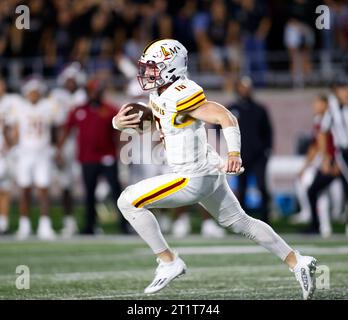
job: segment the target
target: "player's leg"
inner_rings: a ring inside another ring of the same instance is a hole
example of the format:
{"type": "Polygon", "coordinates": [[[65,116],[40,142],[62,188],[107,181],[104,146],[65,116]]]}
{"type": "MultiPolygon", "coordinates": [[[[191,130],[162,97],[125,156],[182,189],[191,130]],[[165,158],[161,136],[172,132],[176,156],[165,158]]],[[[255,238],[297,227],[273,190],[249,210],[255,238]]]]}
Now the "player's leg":
{"type": "Polygon", "coordinates": [[[340,176],[342,183],[343,189],[345,201],[344,202],[344,213],[346,214],[345,221],[346,225],[345,232],[347,237],[348,235],[348,183],[346,179],[342,174],[341,177],[340,176]]]}
{"type": "Polygon", "coordinates": [[[72,188],[74,181],[74,169],[76,165],[75,154],[75,141],[74,137],[70,137],[63,146],[64,164],[62,167],[57,168],[58,175],[58,179],[60,186],[62,194],[62,203],[64,212],[63,227],[61,233],[63,237],[70,237],[78,232],[78,227],[75,219],[73,214],[74,206],[74,202],[72,188]]]}
{"type": "Polygon", "coordinates": [[[296,195],[299,202],[300,207],[300,211],[293,216],[291,222],[295,224],[302,223],[307,223],[310,219],[310,206],[308,196],[308,188],[312,183],[314,179],[317,170],[314,166],[310,166],[304,170],[302,174],[295,182],[296,195]]]}
{"type": "Polygon", "coordinates": [[[49,213],[50,209],[50,203],[49,188],[51,184],[51,176],[52,160],[50,156],[44,154],[39,157],[41,158],[36,160],[33,172],[34,185],[36,186],[37,190],[39,206],[40,213],[40,217],[38,225],[37,234],[40,239],[47,240],[51,240],[55,238],[55,233],[53,229],[49,213]]]}
{"type": "Polygon", "coordinates": [[[333,175],[328,175],[324,174],[319,170],[318,170],[314,179],[311,185],[308,189],[308,192],[307,192],[309,200],[312,219],[310,229],[307,231],[310,232],[319,233],[319,221],[317,211],[317,201],[319,196],[324,189],[327,188],[330,184],[335,178],[333,175]]]}
{"type": "Polygon", "coordinates": [[[158,258],[159,265],[156,272],[156,276],[152,283],[145,290],[146,293],[153,293],[158,291],[165,287],[169,282],[185,272],[186,268],[184,263],[170,248],[163,236],[157,220],[153,214],[149,209],[156,208],[173,208],[188,205],[199,202],[201,198],[208,194],[208,190],[213,191],[216,177],[210,177],[211,181],[204,177],[190,178],[181,176],[177,174],[166,174],[141,181],[134,185],[130,186],[124,190],[118,200],[118,205],[119,209],[135,230],[151,248],[154,253],[158,258]]]}
{"type": "MultiPolygon", "coordinates": [[[[115,162],[110,165],[103,165],[103,174],[107,181],[112,191],[112,197],[115,201],[115,204],[121,193],[121,188],[120,183],[118,177],[118,172],[117,163],[115,162]]],[[[119,219],[120,221],[120,228],[122,233],[127,234],[130,232],[129,227],[127,220],[122,216],[124,215],[120,215],[119,219]]]]}
{"type": "Polygon", "coordinates": [[[0,191],[0,234],[4,233],[8,230],[9,224],[8,215],[9,217],[9,208],[10,198],[10,194],[8,190],[4,188],[3,187],[0,191]]]}
{"type": "Polygon", "coordinates": [[[28,237],[31,233],[31,224],[29,216],[31,197],[31,186],[33,182],[32,177],[33,158],[30,154],[25,157],[19,157],[16,168],[15,172],[16,178],[16,182],[20,189],[19,206],[19,215],[20,213],[18,229],[15,236],[19,239],[24,239],[28,237]]]}
{"type": "MultiPolygon", "coordinates": [[[[156,218],[149,209],[149,205],[161,202],[169,196],[171,196],[184,188],[188,182],[188,178],[184,178],[174,174],[167,174],[143,180],[133,185],[126,188],[121,194],[117,203],[119,209],[135,230],[148,244],[152,250],[157,256],[169,249],[169,247],[162,234],[156,218]]],[[[168,256],[164,254],[159,257],[165,261],[171,261],[173,257],[169,252],[168,256]]],[[[175,205],[174,201],[172,200],[168,207],[175,207],[180,205],[175,205]]],[[[166,207],[164,204],[162,208],[166,207]]]]}
{"type": "Polygon", "coordinates": [[[95,234],[96,218],[97,214],[95,204],[96,204],[95,193],[96,188],[97,184],[97,179],[101,172],[101,166],[98,164],[82,164],[82,173],[84,185],[85,193],[85,205],[86,223],[83,232],[85,234],[95,234]]]}
{"type": "Polygon", "coordinates": [[[9,212],[10,192],[9,194],[10,186],[9,176],[8,173],[9,169],[7,165],[7,155],[5,154],[0,157],[0,234],[6,233],[8,229],[9,223],[8,218],[9,212]]]}
{"type": "Polygon", "coordinates": [[[283,261],[295,272],[297,280],[300,281],[303,292],[304,299],[310,298],[315,288],[315,280],[314,275],[316,263],[315,259],[311,257],[302,257],[296,252],[268,225],[262,221],[248,216],[241,207],[237,199],[229,187],[225,177],[220,175],[221,183],[214,193],[200,201],[201,205],[216,218],[221,225],[232,230],[234,232],[242,235],[254,241],[279,257],[283,261]]]}
{"type": "Polygon", "coordinates": [[[267,159],[265,158],[256,162],[253,167],[253,171],[255,175],[256,181],[257,186],[261,194],[261,207],[260,205],[261,220],[267,223],[268,223],[269,219],[269,207],[270,197],[266,183],[266,173],[267,159]]]}

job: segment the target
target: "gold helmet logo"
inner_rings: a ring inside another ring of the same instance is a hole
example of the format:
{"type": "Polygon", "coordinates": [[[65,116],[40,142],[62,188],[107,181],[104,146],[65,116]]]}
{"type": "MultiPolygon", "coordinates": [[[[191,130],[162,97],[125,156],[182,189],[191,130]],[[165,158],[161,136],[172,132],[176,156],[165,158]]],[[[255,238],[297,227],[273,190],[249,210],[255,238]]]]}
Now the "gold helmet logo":
{"type": "Polygon", "coordinates": [[[161,50],[163,55],[165,59],[169,58],[171,55],[171,53],[166,50],[165,47],[161,46],[161,50]]]}

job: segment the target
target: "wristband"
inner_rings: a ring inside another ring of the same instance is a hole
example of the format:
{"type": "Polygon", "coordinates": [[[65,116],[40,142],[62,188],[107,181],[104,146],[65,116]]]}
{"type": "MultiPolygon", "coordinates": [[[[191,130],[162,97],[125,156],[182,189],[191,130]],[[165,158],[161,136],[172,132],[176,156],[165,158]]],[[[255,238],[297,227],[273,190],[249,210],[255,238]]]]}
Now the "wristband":
{"type": "Polygon", "coordinates": [[[228,152],[228,156],[239,157],[240,157],[241,153],[240,155],[240,152],[236,151],[231,151],[233,152],[228,152]]]}
{"type": "Polygon", "coordinates": [[[232,126],[234,127],[229,127],[225,128],[222,130],[227,144],[227,147],[229,154],[232,152],[236,154],[238,153],[238,156],[240,156],[241,144],[241,138],[240,131],[238,126],[232,126]]]}

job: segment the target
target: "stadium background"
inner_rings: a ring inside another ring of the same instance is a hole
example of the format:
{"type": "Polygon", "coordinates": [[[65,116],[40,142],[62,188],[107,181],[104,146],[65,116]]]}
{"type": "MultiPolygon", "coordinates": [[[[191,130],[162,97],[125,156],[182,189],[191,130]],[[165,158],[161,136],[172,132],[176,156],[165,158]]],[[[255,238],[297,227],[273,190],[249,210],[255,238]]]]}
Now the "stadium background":
{"type": "MultiPolygon", "coordinates": [[[[345,76],[348,68],[347,54],[348,46],[348,2],[341,0],[315,1],[301,0],[285,1],[267,0],[263,1],[241,0],[219,1],[113,0],[30,0],[26,1],[4,0],[0,2],[0,72],[7,82],[11,91],[18,92],[24,78],[33,73],[42,75],[51,89],[55,86],[58,74],[67,63],[78,60],[89,75],[96,75],[108,81],[108,99],[119,106],[138,95],[131,83],[134,70],[123,66],[124,59],[134,65],[143,48],[149,41],[159,38],[176,38],[188,48],[190,77],[204,87],[208,98],[226,104],[234,100],[233,82],[240,75],[250,75],[255,85],[255,96],[268,110],[274,126],[274,150],[268,169],[269,185],[272,193],[274,218],[273,225],[277,231],[297,233],[298,228],[288,223],[289,216],[297,211],[294,189],[294,182],[303,162],[304,147],[311,134],[312,122],[312,100],[319,93],[328,93],[331,81],[339,75],[345,76]],[[299,52],[295,62],[285,42],[285,30],[290,19],[296,19],[309,27],[308,40],[304,40],[305,54],[299,52]],[[30,10],[30,30],[18,30],[15,26],[15,7],[21,4],[28,5],[30,10]],[[314,26],[318,14],[314,11],[320,3],[330,6],[330,30],[319,30],[314,26]],[[220,16],[222,12],[223,29],[209,29],[209,20],[213,15],[220,16]],[[232,48],[232,61],[231,65],[221,57],[227,47],[232,48]],[[246,9],[252,3],[256,4],[253,11],[248,13],[246,9]],[[229,28],[233,31],[229,35],[221,31],[229,28]],[[257,28],[262,21],[264,30],[257,28]],[[304,55],[311,58],[306,63],[304,55]]],[[[110,282],[119,285],[123,275],[130,281],[130,273],[122,274],[122,270],[135,263],[123,256],[128,249],[145,250],[143,246],[135,240],[90,239],[80,244],[80,239],[50,244],[39,245],[32,239],[25,244],[14,242],[12,238],[5,237],[0,247],[5,258],[2,263],[5,294],[1,298],[43,298],[45,290],[40,287],[38,295],[13,291],[10,284],[13,279],[9,274],[14,262],[29,261],[36,267],[38,283],[43,287],[47,284],[55,292],[45,298],[119,298],[143,297],[134,295],[133,287],[127,282],[117,293],[108,288],[110,295],[100,293],[98,279],[110,279],[112,258],[123,262],[116,267],[121,272],[110,282]],[[54,281],[66,281],[58,278],[71,270],[71,281],[82,281],[75,286],[76,291],[65,291],[61,282],[55,287],[54,281]],[[88,257],[92,251],[92,270],[76,271],[88,257]],[[64,270],[63,262],[70,263],[80,249],[80,264],[64,270]],[[62,264],[50,254],[55,250],[62,253],[62,264]],[[88,282],[92,277],[94,294],[85,295],[89,289],[88,282]],[[107,267],[98,264],[96,259],[102,259],[105,252],[107,267]],[[49,279],[49,269],[56,273],[54,280],[49,279]],[[83,276],[73,273],[87,271],[83,276]],[[45,261],[41,266],[35,259],[45,261]],[[119,253],[112,253],[117,246],[119,253]]],[[[289,238],[292,243],[307,246],[346,247],[348,242],[339,236],[344,233],[343,223],[334,223],[334,230],[339,237],[323,242],[316,238],[289,238]]],[[[336,287],[332,298],[348,298],[344,279],[346,260],[334,254],[327,259],[339,275],[333,280],[336,287]],[[333,265],[340,258],[340,264],[333,265]]],[[[233,294],[223,290],[216,296],[222,298],[271,298],[273,293],[267,291],[263,282],[261,291],[253,295],[238,290],[233,294]]],[[[229,240],[215,240],[210,244],[198,237],[185,242],[173,242],[179,246],[228,246],[229,240]]],[[[58,199],[58,191],[52,186],[53,205],[52,214],[55,229],[61,228],[61,211],[58,199]]],[[[113,235],[118,232],[113,214],[100,215],[104,232],[113,235]]],[[[258,263],[266,255],[259,253],[249,258],[241,252],[234,256],[242,262],[258,263]]],[[[11,211],[11,230],[15,230],[17,225],[17,193],[13,191],[14,202],[11,211]]],[[[186,298],[213,298],[213,290],[200,295],[193,291],[186,298]]],[[[291,281],[287,278],[280,298],[287,298],[294,287],[287,286],[291,281]]],[[[76,181],[75,198],[79,203],[83,195],[80,181],[76,181]]],[[[209,261],[198,255],[190,262],[197,267],[209,261]]],[[[152,261],[147,255],[140,257],[142,266],[150,268],[152,261]]],[[[158,298],[185,298],[170,288],[169,294],[158,298]]],[[[194,231],[198,232],[200,217],[193,212],[194,231]]],[[[215,268],[214,280],[218,287],[224,285],[215,268]]],[[[140,286],[145,280],[138,269],[136,285],[140,286]]],[[[221,267],[232,268],[229,263],[221,258],[221,267]]],[[[82,207],[78,205],[77,212],[80,221],[83,215],[82,207]]],[[[277,277],[284,272],[277,269],[271,275],[277,277]]],[[[125,173],[121,177],[126,182],[127,168],[121,166],[125,173]]],[[[34,229],[37,218],[36,210],[33,215],[34,229]]],[[[236,266],[236,271],[241,272],[242,266],[236,266]]],[[[318,297],[331,298],[323,293],[318,297]]],[[[237,246],[240,240],[232,239],[237,246]]],[[[292,292],[290,298],[298,298],[292,292]]],[[[190,290],[184,286],[180,290],[190,290]]],[[[264,262],[275,261],[271,258],[264,262]]]]}

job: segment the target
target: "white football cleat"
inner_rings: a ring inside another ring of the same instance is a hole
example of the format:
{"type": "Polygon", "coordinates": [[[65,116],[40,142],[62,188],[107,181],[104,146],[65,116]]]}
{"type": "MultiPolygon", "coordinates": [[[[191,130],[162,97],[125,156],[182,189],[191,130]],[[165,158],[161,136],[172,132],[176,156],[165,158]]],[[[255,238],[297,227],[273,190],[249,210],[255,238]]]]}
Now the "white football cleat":
{"type": "Polygon", "coordinates": [[[300,283],[303,295],[303,300],[308,300],[312,299],[314,292],[316,288],[316,282],[315,273],[317,264],[317,260],[315,258],[308,256],[302,256],[297,252],[295,251],[297,262],[296,266],[292,270],[295,274],[296,280],[300,283]]]}
{"type": "Polygon", "coordinates": [[[163,262],[158,257],[157,261],[159,264],[155,272],[155,278],[147,288],[145,288],[144,293],[151,294],[155,293],[159,291],[168,285],[171,281],[180,276],[186,273],[186,269],[187,269],[186,265],[182,259],[176,256],[175,260],[171,262],[163,262]]]}
{"type": "Polygon", "coordinates": [[[223,238],[225,235],[225,229],[222,228],[218,226],[216,222],[212,219],[207,219],[203,221],[201,229],[201,234],[203,237],[214,238],[223,238]]]}
{"type": "Polygon", "coordinates": [[[31,233],[31,223],[29,218],[25,216],[21,216],[19,220],[19,226],[15,236],[18,240],[23,240],[29,237],[31,233]]]}
{"type": "Polygon", "coordinates": [[[74,218],[75,217],[67,216],[64,219],[63,224],[63,228],[61,232],[62,236],[65,238],[69,238],[78,233],[78,229],[76,221],[74,218]]]}
{"type": "Polygon", "coordinates": [[[43,217],[40,217],[39,223],[37,231],[37,235],[40,240],[54,240],[56,237],[56,235],[51,225],[51,221],[49,217],[45,216],[41,216],[43,217]]]}
{"type": "Polygon", "coordinates": [[[172,227],[172,232],[173,236],[178,238],[182,238],[190,234],[191,230],[191,225],[190,220],[188,214],[182,214],[179,218],[174,221],[172,227]]]}

